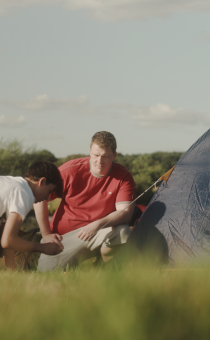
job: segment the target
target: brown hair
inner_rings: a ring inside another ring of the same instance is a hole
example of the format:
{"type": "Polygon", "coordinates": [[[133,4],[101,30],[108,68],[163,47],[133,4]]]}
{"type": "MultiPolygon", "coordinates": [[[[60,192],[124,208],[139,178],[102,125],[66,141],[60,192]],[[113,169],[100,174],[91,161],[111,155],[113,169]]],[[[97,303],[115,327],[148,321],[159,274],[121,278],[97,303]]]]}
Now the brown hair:
{"type": "Polygon", "coordinates": [[[37,181],[41,178],[44,177],[46,178],[46,184],[54,184],[56,187],[55,192],[56,190],[56,195],[61,198],[62,198],[63,186],[62,178],[61,177],[60,172],[56,166],[56,165],[50,162],[42,161],[38,161],[31,165],[27,171],[25,178],[28,178],[32,180],[37,181]]]}
{"type": "Polygon", "coordinates": [[[105,131],[101,131],[96,133],[95,133],[92,138],[91,142],[90,147],[91,148],[93,144],[96,144],[103,149],[105,149],[111,147],[113,154],[115,154],[117,147],[116,139],[115,139],[114,135],[109,132],[105,131]]]}

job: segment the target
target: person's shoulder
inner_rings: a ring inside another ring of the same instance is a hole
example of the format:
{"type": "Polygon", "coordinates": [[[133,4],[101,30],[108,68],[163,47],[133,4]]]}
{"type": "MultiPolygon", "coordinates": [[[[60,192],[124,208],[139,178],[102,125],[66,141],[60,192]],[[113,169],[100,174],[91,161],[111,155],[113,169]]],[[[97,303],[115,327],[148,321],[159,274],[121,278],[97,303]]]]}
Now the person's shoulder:
{"type": "Polygon", "coordinates": [[[11,177],[11,181],[13,182],[14,186],[15,186],[20,189],[24,191],[28,191],[28,190],[30,191],[31,190],[28,184],[26,179],[22,177],[11,177]]]}
{"type": "Polygon", "coordinates": [[[26,194],[28,196],[34,198],[33,192],[32,191],[26,179],[22,177],[13,177],[14,179],[14,183],[17,184],[13,187],[17,188],[15,189],[21,191],[21,192],[26,194]]]}
{"type": "Polygon", "coordinates": [[[68,170],[74,171],[75,168],[76,172],[79,168],[82,168],[90,165],[89,164],[90,157],[83,157],[85,158],[80,158],[71,160],[65,163],[59,167],[59,171],[61,172],[70,171],[68,170]]]}
{"type": "Polygon", "coordinates": [[[14,177],[10,179],[13,181],[13,186],[11,186],[11,190],[12,196],[11,194],[11,199],[9,202],[10,209],[15,209],[14,212],[17,212],[22,218],[23,221],[30,210],[35,200],[34,194],[33,193],[26,179],[22,177],[14,177]]]}
{"type": "Polygon", "coordinates": [[[117,171],[119,171],[123,173],[130,173],[125,167],[118,163],[114,162],[113,163],[113,169],[117,171]]]}
{"type": "Polygon", "coordinates": [[[122,179],[126,177],[133,179],[133,177],[131,173],[122,165],[118,163],[114,162],[113,163],[113,170],[115,174],[117,174],[118,179],[120,177],[122,179]]]}
{"type": "Polygon", "coordinates": [[[30,188],[26,179],[22,177],[4,176],[1,177],[4,179],[4,184],[2,188],[5,194],[7,191],[8,195],[14,196],[13,195],[17,194],[21,196],[26,196],[33,199],[34,197],[31,188],[30,188]]]}
{"type": "Polygon", "coordinates": [[[1,183],[8,187],[24,187],[26,180],[22,177],[6,176],[0,176],[0,179],[1,183]]]}

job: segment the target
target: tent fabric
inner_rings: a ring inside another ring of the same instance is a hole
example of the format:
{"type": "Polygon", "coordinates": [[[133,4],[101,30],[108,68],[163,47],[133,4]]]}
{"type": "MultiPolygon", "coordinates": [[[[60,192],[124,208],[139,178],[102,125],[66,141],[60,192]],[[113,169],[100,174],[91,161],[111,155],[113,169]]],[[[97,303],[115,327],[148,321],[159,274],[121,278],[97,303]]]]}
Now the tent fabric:
{"type": "Polygon", "coordinates": [[[162,242],[156,242],[157,247],[156,251],[165,255],[167,250],[169,262],[173,264],[187,264],[210,263],[210,130],[208,130],[182,157],[177,163],[167,182],[163,181],[141,217],[128,242],[128,245],[135,245],[139,250],[146,249],[149,245],[151,238],[149,235],[157,233],[162,242]]]}

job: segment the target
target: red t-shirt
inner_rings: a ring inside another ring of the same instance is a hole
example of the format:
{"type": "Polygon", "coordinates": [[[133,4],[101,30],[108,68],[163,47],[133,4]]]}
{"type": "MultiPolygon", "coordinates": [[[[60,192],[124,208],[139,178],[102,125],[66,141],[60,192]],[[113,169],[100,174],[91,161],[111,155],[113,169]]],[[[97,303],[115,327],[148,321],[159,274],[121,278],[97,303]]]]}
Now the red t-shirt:
{"type": "MultiPolygon", "coordinates": [[[[135,184],[132,175],[121,165],[113,162],[110,171],[106,176],[98,177],[91,172],[89,163],[90,157],[83,158],[72,160],[64,164],[59,168],[63,181],[63,197],[60,204],[53,217],[50,224],[52,232],[56,232],[62,235],[66,233],[84,226],[105,216],[116,210],[115,204],[130,202],[135,199],[135,184]]],[[[56,198],[52,194],[51,199],[56,198]]]]}

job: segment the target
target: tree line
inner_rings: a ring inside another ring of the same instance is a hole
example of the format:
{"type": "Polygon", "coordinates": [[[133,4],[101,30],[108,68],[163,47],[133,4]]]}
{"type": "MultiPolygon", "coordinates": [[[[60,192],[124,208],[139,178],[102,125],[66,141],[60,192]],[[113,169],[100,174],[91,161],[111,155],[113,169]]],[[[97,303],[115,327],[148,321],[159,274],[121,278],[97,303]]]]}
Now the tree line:
{"type": "MultiPolygon", "coordinates": [[[[123,166],[130,171],[134,178],[136,185],[137,197],[166,172],[174,166],[181,157],[183,153],[179,152],[154,152],[156,153],[144,154],[140,154],[124,155],[119,153],[115,161],[123,166]]],[[[58,167],[64,163],[72,159],[88,156],[83,154],[75,154],[62,158],[56,158],[53,153],[47,150],[38,150],[32,147],[27,149],[23,147],[22,143],[16,140],[11,142],[6,142],[2,140],[0,142],[0,175],[24,176],[29,166],[35,162],[40,160],[45,161],[49,161],[55,163],[58,167]]],[[[139,199],[138,203],[146,206],[155,192],[151,190],[139,199]]]]}

